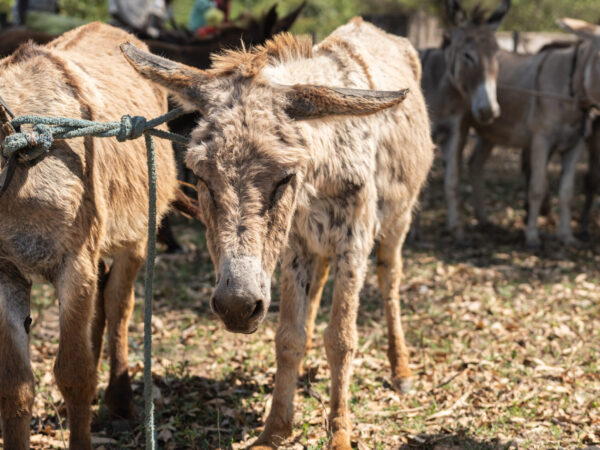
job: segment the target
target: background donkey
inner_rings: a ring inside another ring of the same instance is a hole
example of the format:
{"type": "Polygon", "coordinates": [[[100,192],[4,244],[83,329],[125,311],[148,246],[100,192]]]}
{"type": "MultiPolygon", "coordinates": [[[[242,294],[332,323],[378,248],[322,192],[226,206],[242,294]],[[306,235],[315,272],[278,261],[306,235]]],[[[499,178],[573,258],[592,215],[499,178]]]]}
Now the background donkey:
{"type": "Polygon", "coordinates": [[[451,25],[446,34],[441,48],[431,48],[420,51],[420,56],[423,67],[423,76],[421,84],[426,98],[432,122],[432,134],[435,142],[442,148],[445,166],[445,195],[448,208],[447,227],[457,240],[463,240],[463,229],[459,219],[459,188],[462,153],[470,127],[475,123],[488,123],[499,116],[500,110],[496,97],[496,81],[498,70],[497,58],[499,50],[494,33],[501,23],[510,6],[510,0],[503,0],[499,7],[486,19],[482,9],[476,8],[469,18],[458,0],[446,0],[448,19],[451,25]]]}
{"type": "MultiPolygon", "coordinates": [[[[56,381],[66,403],[70,430],[70,449],[91,449],[90,433],[91,403],[96,391],[96,370],[103,340],[105,317],[108,323],[108,341],[111,365],[110,382],[106,392],[108,406],[119,415],[131,416],[134,412],[127,368],[128,322],[134,303],[134,281],[146,251],[148,205],[146,153],[143,139],[119,144],[116,139],[81,138],[67,141],[57,141],[47,155],[31,163],[18,163],[12,181],[0,201],[0,388],[0,413],[5,448],[28,449],[30,419],[34,393],[34,379],[30,364],[28,346],[31,276],[40,276],[54,285],[59,298],[60,330],[59,349],[54,368],[56,381]],[[113,256],[113,266],[101,292],[98,288],[100,258],[113,256]],[[93,329],[94,300],[97,296],[97,313],[93,329]]],[[[128,39],[144,46],[131,35],[109,26],[95,23],[71,31],[44,47],[28,45],[0,62],[0,84],[3,96],[16,115],[33,114],[71,117],[102,121],[118,120],[117,112],[131,112],[154,118],[167,110],[166,93],[140,77],[119,53],[118,44],[128,39]]],[[[157,207],[160,216],[165,213],[176,189],[175,166],[171,144],[156,140],[158,186],[157,207]]]]}
{"type": "Polygon", "coordinates": [[[425,103],[419,88],[420,66],[416,50],[404,39],[392,36],[356,18],[312,49],[310,37],[297,40],[285,33],[252,52],[230,52],[216,57],[212,69],[205,73],[140,51],[131,46],[124,47],[125,54],[142,74],[168,88],[190,109],[200,109],[204,114],[192,136],[186,160],[199,178],[199,198],[207,228],[207,242],[217,273],[217,282],[211,304],[230,331],[254,333],[265,315],[270,301],[270,278],[282,252],[282,292],[279,327],[276,339],[277,371],[273,402],[267,423],[254,448],[273,448],[292,433],[293,401],[299,365],[305,350],[310,304],[318,299],[329,265],[333,261],[335,284],[331,319],[324,337],[332,377],[330,422],[333,449],[351,449],[348,393],[352,361],[357,343],[356,315],[369,254],[378,238],[378,271],[388,319],[393,378],[400,386],[411,377],[400,319],[399,286],[402,273],[401,249],[420,189],[432,163],[433,147],[425,103]],[[405,91],[385,92],[365,89],[394,89],[411,88],[407,97],[405,91]],[[345,88],[326,88],[324,83],[345,88]],[[391,49],[397,57],[389,59],[391,49]]]}
{"type": "Polygon", "coordinates": [[[547,163],[553,152],[558,150],[561,154],[563,166],[559,191],[559,218],[558,236],[564,243],[571,244],[575,242],[571,227],[571,200],[573,195],[576,164],[586,144],[584,134],[589,108],[600,100],[600,66],[599,62],[600,40],[595,36],[596,26],[574,19],[562,19],[559,23],[566,29],[585,38],[580,44],[566,47],[562,46],[550,47],[534,55],[522,55],[505,52],[500,53],[499,100],[501,108],[508,113],[502,116],[490,125],[475,125],[480,137],[470,162],[470,177],[472,181],[476,214],[480,221],[485,220],[484,201],[483,167],[495,145],[523,148],[529,153],[529,162],[525,164],[531,171],[527,194],[529,207],[526,230],[526,244],[536,248],[540,243],[537,221],[547,190],[547,163]],[[540,93],[528,96],[527,91],[540,93]],[[561,98],[572,99],[565,102],[561,98]]]}

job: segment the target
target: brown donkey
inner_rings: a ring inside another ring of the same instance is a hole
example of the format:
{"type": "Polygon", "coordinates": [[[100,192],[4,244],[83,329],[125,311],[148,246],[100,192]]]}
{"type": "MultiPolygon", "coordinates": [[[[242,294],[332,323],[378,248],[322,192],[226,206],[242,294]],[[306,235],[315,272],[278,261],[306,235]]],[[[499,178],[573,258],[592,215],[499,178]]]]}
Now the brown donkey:
{"type": "MultiPolygon", "coordinates": [[[[56,381],[67,405],[71,449],[91,449],[90,431],[91,403],[96,391],[96,372],[106,317],[111,368],[109,385],[106,393],[108,406],[118,414],[128,416],[133,413],[132,395],[127,370],[127,331],[134,300],[134,280],[145,256],[148,210],[146,152],[143,139],[121,143],[114,139],[79,138],[67,141],[56,141],[48,154],[32,163],[18,163],[8,189],[0,199],[0,375],[0,411],[5,449],[29,449],[29,428],[34,392],[34,379],[29,360],[30,292],[32,277],[41,277],[55,285],[59,300],[60,328],[59,349],[54,368],[56,381]],[[97,290],[101,257],[113,256],[112,268],[102,291],[97,290]],[[95,300],[99,311],[93,327],[95,300]]],[[[132,36],[110,26],[94,23],[69,32],[46,46],[26,45],[0,63],[0,92],[16,115],[33,114],[71,117],[102,121],[118,120],[122,111],[154,118],[167,109],[166,93],[143,79],[122,57],[118,45],[127,39],[144,46],[132,36]]],[[[171,145],[156,141],[158,186],[157,201],[159,216],[165,213],[176,189],[175,165],[171,145]]]]}
{"type": "Polygon", "coordinates": [[[537,221],[547,190],[547,164],[553,152],[558,151],[561,155],[563,167],[559,190],[559,214],[558,237],[565,244],[576,243],[571,226],[571,206],[577,162],[586,145],[584,133],[590,107],[600,102],[600,27],[578,20],[565,18],[558,22],[562,27],[584,39],[579,44],[567,46],[552,46],[534,55],[524,55],[505,52],[500,53],[499,92],[499,102],[505,113],[491,125],[475,125],[480,138],[469,163],[475,209],[478,220],[485,221],[483,167],[495,145],[526,149],[527,158],[525,165],[531,173],[527,191],[528,215],[525,233],[527,246],[537,247],[541,244],[537,221]],[[540,95],[530,95],[531,91],[540,95]]]}
{"type": "Polygon", "coordinates": [[[253,448],[274,448],[291,434],[297,373],[311,329],[310,305],[317,303],[329,266],[333,263],[335,284],[331,317],[324,339],[331,372],[331,402],[330,423],[333,449],[350,449],[351,428],[348,395],[352,362],[357,343],[356,321],[359,298],[370,251],[378,239],[378,272],[388,320],[393,380],[400,386],[411,378],[400,318],[399,286],[402,275],[401,249],[411,220],[411,213],[434,156],[425,102],[419,90],[420,66],[417,53],[407,40],[389,35],[358,18],[341,27],[313,49],[310,40],[285,34],[250,52],[230,52],[216,57],[212,69],[204,72],[142,52],[130,45],[124,47],[125,54],[142,74],[171,90],[186,107],[204,112],[193,137],[185,160],[199,178],[199,199],[207,229],[207,242],[218,275],[211,306],[231,332],[255,333],[270,304],[270,280],[281,253],[282,257],[280,321],[276,339],[277,369],[273,402],[266,426],[253,448]]]}
{"type": "Polygon", "coordinates": [[[510,0],[503,0],[499,7],[486,19],[481,9],[475,9],[470,19],[461,6],[459,0],[446,0],[448,18],[451,26],[446,33],[442,47],[422,50],[420,56],[423,67],[423,77],[421,83],[431,117],[433,140],[442,148],[445,166],[444,189],[448,209],[447,224],[448,229],[457,240],[463,240],[463,229],[459,219],[459,187],[462,152],[470,126],[477,123],[490,123],[500,115],[500,109],[496,96],[496,82],[498,71],[498,58],[499,48],[494,34],[510,7],[510,0]]]}

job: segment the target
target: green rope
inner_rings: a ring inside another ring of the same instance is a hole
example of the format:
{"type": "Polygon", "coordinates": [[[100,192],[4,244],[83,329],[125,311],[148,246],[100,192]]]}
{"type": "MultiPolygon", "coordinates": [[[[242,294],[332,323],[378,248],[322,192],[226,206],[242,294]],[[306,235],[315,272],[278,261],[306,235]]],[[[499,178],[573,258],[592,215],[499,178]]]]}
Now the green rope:
{"type": "Polygon", "coordinates": [[[148,231],[147,256],[145,282],[144,325],[144,375],[145,422],[146,444],[146,449],[153,450],[156,448],[156,435],[154,419],[154,411],[151,364],[152,350],[151,328],[152,312],[151,306],[152,302],[154,262],[156,247],[156,170],[154,140],[150,134],[145,134],[145,138],[147,153],[149,193],[149,208],[148,231]]]}
{"type": "Polygon", "coordinates": [[[147,257],[145,277],[144,321],[144,390],[146,450],[156,450],[156,434],[154,418],[154,405],[152,395],[152,335],[151,331],[154,263],[156,251],[156,170],[154,136],[183,144],[187,143],[188,139],[182,136],[153,128],[184,114],[183,108],[178,108],[149,121],[140,116],[123,116],[121,121],[104,123],[72,118],[46,117],[31,115],[18,117],[9,122],[15,130],[24,124],[33,125],[32,130],[12,134],[6,137],[2,143],[2,153],[7,159],[16,156],[19,160],[30,161],[50,151],[54,139],[68,139],[87,136],[100,137],[116,137],[120,142],[144,136],[147,150],[149,202],[147,257]]]}

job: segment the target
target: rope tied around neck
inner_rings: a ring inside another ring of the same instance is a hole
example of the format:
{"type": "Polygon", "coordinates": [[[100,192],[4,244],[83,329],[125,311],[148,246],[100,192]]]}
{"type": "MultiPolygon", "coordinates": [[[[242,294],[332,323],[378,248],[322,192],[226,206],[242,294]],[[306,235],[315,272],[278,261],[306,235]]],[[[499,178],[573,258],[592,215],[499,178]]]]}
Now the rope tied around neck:
{"type": "MultiPolygon", "coordinates": [[[[68,139],[82,137],[116,137],[119,142],[136,139],[144,136],[147,156],[149,205],[147,252],[145,279],[144,320],[144,389],[146,450],[156,450],[156,431],[154,419],[154,406],[152,394],[152,375],[151,366],[152,349],[151,330],[153,287],[153,276],[156,247],[157,210],[156,205],[156,173],[154,136],[186,145],[189,138],[154,128],[184,114],[184,110],[180,108],[170,111],[163,115],[151,120],[138,116],[124,115],[120,121],[103,123],[79,119],[55,117],[46,117],[32,115],[17,117],[7,113],[2,128],[7,135],[1,145],[1,153],[7,160],[0,174],[0,196],[5,192],[14,172],[17,162],[32,161],[50,152],[55,139],[68,139]],[[33,125],[30,130],[16,132],[24,124],[33,125]]],[[[0,97],[0,111],[9,111],[0,97]]]]}

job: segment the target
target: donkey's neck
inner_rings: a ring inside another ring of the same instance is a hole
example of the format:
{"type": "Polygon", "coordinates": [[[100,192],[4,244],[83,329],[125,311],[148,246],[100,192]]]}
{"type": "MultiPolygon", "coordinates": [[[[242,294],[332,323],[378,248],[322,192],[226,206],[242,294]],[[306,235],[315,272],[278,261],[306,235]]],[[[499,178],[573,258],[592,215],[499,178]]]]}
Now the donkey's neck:
{"type": "Polygon", "coordinates": [[[446,61],[446,57],[444,49],[438,48],[433,48],[420,51],[420,56],[423,69],[423,74],[421,85],[434,122],[440,118],[468,112],[469,105],[464,96],[457,88],[455,84],[451,81],[450,69],[446,61]]]}

